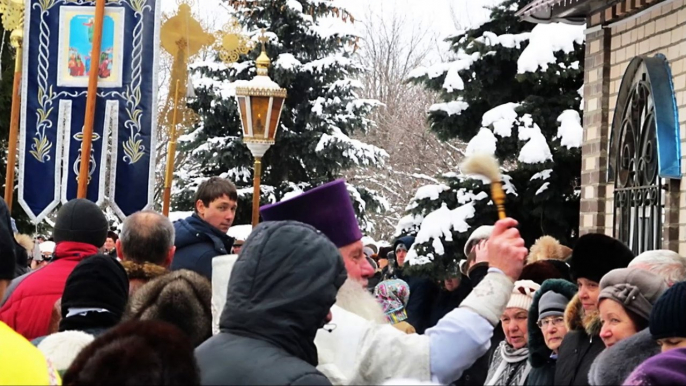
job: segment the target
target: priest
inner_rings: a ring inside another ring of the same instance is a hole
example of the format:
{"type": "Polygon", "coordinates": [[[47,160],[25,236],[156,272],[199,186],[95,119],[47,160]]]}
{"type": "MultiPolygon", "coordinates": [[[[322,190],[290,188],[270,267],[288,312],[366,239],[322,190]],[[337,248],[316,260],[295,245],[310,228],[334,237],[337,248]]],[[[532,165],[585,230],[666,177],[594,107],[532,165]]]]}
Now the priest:
{"type": "Polygon", "coordinates": [[[497,222],[488,243],[490,271],[460,306],[441,319],[436,326],[427,330],[424,335],[406,334],[386,323],[379,305],[365,290],[367,281],[374,273],[363,253],[362,237],[344,180],[336,180],[282,202],[262,207],[260,213],[264,221],[296,220],[313,226],[327,236],[339,249],[348,273],[348,280],[338,293],[336,304],[332,308],[332,322],[318,332],[315,342],[318,350],[319,362],[318,369],[328,377],[333,384],[380,384],[394,378],[402,378],[425,382],[430,381],[446,384],[458,379],[461,373],[488,350],[493,330],[506,306],[515,281],[521,272],[527,251],[517,229],[515,220],[507,219],[497,222]]]}

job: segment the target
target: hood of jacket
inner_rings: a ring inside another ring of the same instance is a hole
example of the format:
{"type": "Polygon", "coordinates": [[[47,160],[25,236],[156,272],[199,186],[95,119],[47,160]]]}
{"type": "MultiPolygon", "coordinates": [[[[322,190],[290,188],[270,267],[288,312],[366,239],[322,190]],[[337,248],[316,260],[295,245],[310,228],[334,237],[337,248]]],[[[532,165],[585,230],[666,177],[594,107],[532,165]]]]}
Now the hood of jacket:
{"type": "Polygon", "coordinates": [[[639,365],[649,358],[660,353],[660,348],[653,339],[648,328],[642,331],[634,335],[619,342],[611,347],[604,350],[597,356],[592,365],[589,374],[589,383],[592,385],[622,385],[626,379],[639,365]]]}
{"type": "Polygon", "coordinates": [[[175,234],[175,246],[179,249],[192,245],[210,241],[215,249],[218,253],[227,254],[231,251],[227,249],[233,245],[234,239],[208,223],[194,213],[192,216],[174,222],[175,234]]]}
{"type": "Polygon", "coordinates": [[[293,221],[265,222],[255,228],[244,245],[232,271],[229,282],[226,302],[220,321],[220,331],[266,341],[313,365],[317,365],[317,351],[314,341],[317,330],[325,324],[325,319],[336,299],[337,292],[347,278],[345,267],[338,249],[328,238],[311,226],[293,221]]]}
{"type": "Polygon", "coordinates": [[[599,336],[601,328],[602,327],[599,315],[597,311],[587,314],[584,311],[581,301],[577,293],[568,304],[565,313],[565,321],[568,331],[583,331],[588,337],[595,337],[599,336]]]}
{"type": "Polygon", "coordinates": [[[539,310],[539,302],[542,295],[549,291],[553,291],[562,295],[571,300],[577,292],[577,286],[571,282],[561,279],[550,279],[543,282],[542,286],[534,295],[531,307],[530,306],[528,321],[528,336],[529,358],[531,365],[535,368],[543,366],[549,360],[552,351],[546,346],[542,330],[537,325],[539,310]]]}

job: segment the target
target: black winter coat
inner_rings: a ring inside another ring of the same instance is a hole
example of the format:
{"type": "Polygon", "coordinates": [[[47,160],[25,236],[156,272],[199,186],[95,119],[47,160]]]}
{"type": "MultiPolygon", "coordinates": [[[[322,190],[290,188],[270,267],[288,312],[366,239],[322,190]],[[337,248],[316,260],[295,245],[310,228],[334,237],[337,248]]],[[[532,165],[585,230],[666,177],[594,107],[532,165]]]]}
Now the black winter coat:
{"type": "Polygon", "coordinates": [[[343,261],[336,247],[323,235],[308,225],[292,221],[261,223],[252,233],[245,244],[231,274],[226,303],[220,319],[220,333],[200,345],[195,352],[203,385],[330,385],[328,379],[316,369],[318,357],[314,340],[317,330],[324,325],[326,317],[335,301],[338,290],[347,277],[343,261]]]}
{"type": "Polygon", "coordinates": [[[179,220],[174,223],[175,233],[175,242],[176,250],[170,269],[174,270],[187,269],[198,273],[204,276],[211,281],[212,279],[212,259],[217,256],[229,254],[234,243],[234,239],[225,234],[215,227],[206,222],[196,214],[194,214],[188,218],[179,220]]]}
{"type": "Polygon", "coordinates": [[[554,384],[556,364],[556,360],[551,358],[552,351],[546,345],[542,330],[537,325],[539,310],[539,302],[542,295],[549,291],[553,291],[566,297],[570,302],[573,298],[577,291],[577,286],[569,281],[562,279],[551,279],[543,282],[542,286],[534,295],[528,317],[528,337],[529,359],[532,368],[528,376],[527,383],[528,386],[545,386],[554,384]]]}
{"type": "Polygon", "coordinates": [[[588,375],[592,364],[596,357],[606,348],[599,336],[600,328],[600,322],[597,316],[584,321],[582,316],[583,310],[581,303],[576,294],[565,310],[565,320],[569,331],[565,337],[559,349],[558,358],[555,373],[555,386],[589,386],[588,375]]]}

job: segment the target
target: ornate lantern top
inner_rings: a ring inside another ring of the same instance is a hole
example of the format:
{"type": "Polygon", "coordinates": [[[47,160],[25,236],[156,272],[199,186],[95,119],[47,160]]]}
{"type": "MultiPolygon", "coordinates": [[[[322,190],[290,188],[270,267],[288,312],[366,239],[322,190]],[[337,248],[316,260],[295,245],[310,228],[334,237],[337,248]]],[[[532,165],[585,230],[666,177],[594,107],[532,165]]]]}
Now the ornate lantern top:
{"type": "Polygon", "coordinates": [[[266,53],[265,46],[267,38],[262,30],[262,35],[259,39],[262,44],[262,51],[256,61],[257,75],[249,81],[236,81],[236,98],[238,103],[243,132],[243,139],[254,157],[262,157],[266,151],[274,142],[283,105],[288,91],[281,87],[268,77],[268,69],[271,62],[266,53]]]}

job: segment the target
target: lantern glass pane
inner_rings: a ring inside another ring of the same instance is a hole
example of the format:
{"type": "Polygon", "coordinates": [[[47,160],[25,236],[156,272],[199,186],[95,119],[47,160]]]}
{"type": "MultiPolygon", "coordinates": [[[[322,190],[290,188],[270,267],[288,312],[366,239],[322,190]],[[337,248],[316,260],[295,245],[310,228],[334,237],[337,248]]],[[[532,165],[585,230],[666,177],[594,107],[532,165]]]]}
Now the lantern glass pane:
{"type": "Polygon", "coordinates": [[[284,98],[274,97],[273,100],[269,126],[269,138],[271,139],[275,138],[276,132],[278,128],[279,121],[281,109],[284,102],[284,98]]]}
{"type": "Polygon", "coordinates": [[[266,119],[267,119],[269,103],[269,97],[263,97],[253,96],[251,99],[252,119],[253,135],[254,137],[265,138],[266,127],[267,123],[266,119]]]}
{"type": "Polygon", "coordinates": [[[248,123],[247,121],[249,118],[246,106],[246,97],[237,97],[238,104],[240,111],[240,115],[243,133],[245,137],[251,136],[250,135],[248,128],[248,123]]]}

